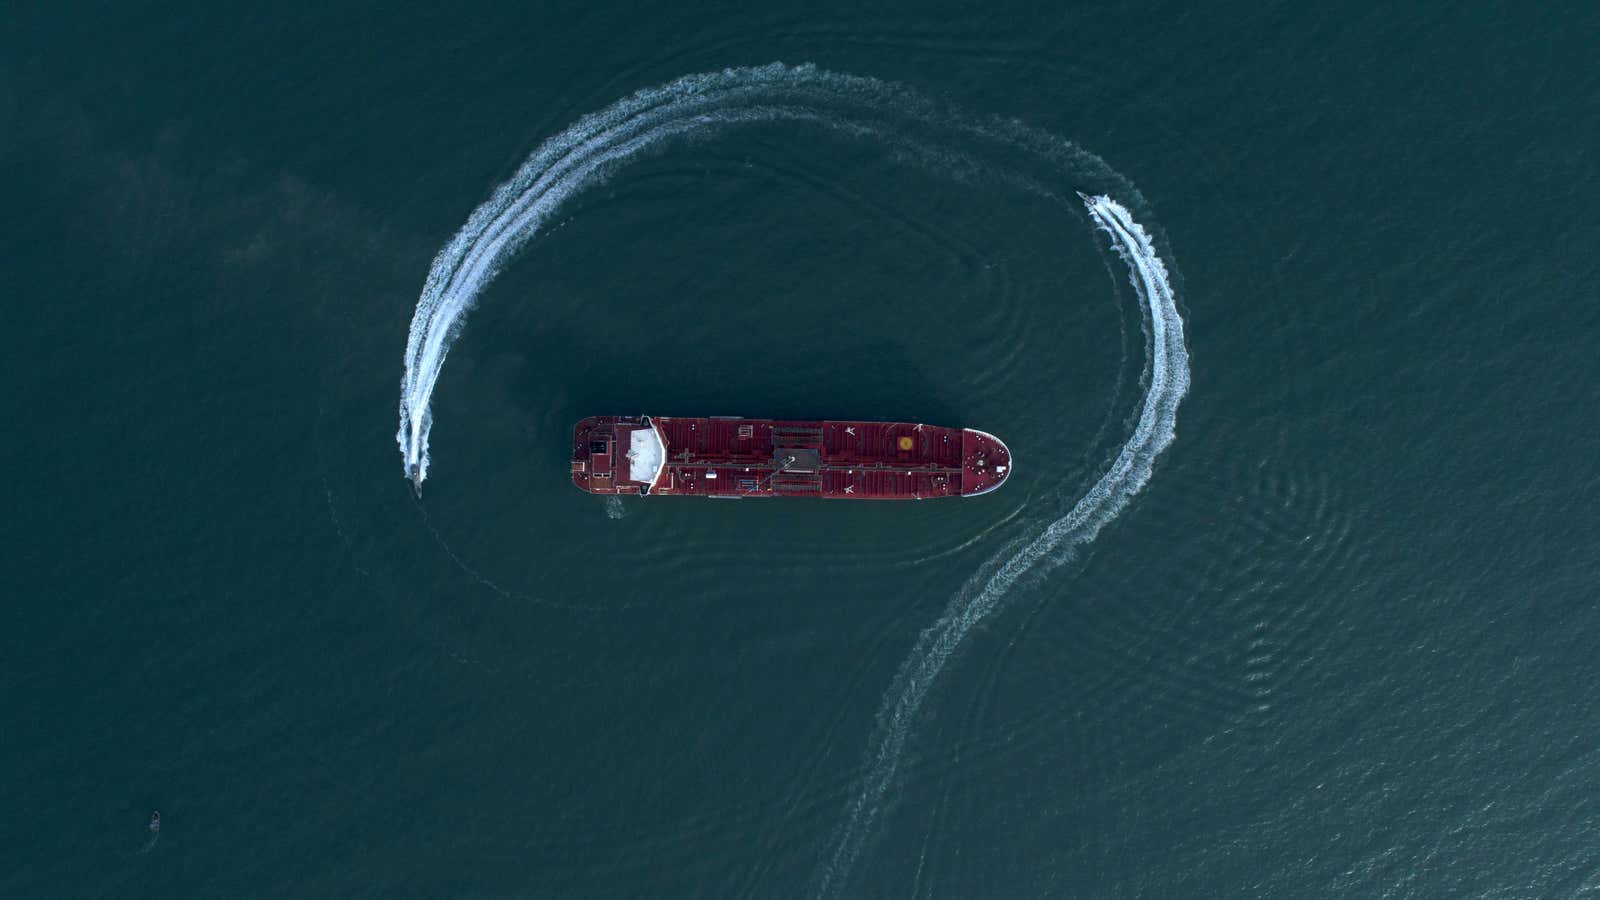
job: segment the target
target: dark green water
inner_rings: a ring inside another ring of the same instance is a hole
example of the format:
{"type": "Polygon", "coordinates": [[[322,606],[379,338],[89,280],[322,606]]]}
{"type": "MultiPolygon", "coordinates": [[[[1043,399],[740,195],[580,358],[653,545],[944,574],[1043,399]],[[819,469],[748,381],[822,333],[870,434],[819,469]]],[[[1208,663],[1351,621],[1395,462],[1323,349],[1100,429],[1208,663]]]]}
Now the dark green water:
{"type": "Polygon", "coordinates": [[[585,113],[687,73],[783,60],[902,83],[951,108],[1016,119],[1083,145],[1136,185],[1181,295],[1193,383],[1150,482],[1076,561],[1022,584],[961,643],[912,721],[898,771],[841,890],[845,896],[1572,896],[1600,891],[1596,576],[1600,574],[1600,316],[1596,303],[1600,13],[1592,6],[1378,8],[1003,7],[655,12],[594,5],[447,11],[7,10],[0,44],[7,478],[0,586],[11,614],[0,647],[0,895],[24,897],[796,897],[809,893],[863,779],[882,699],[918,638],[975,570],[1069,510],[1126,439],[1142,393],[1140,319],[1122,270],[1077,209],[899,164],[880,148],[781,122],[661,150],[575,200],[483,295],[438,384],[426,500],[411,498],[392,436],[407,327],[434,254],[532,149],[585,113]],[[614,510],[565,482],[570,423],[604,412],[885,418],[985,427],[1008,440],[1019,468],[1005,490],[980,500],[890,505],[636,501],[614,510]],[[164,815],[160,842],[141,855],[153,809],[164,815]]]}

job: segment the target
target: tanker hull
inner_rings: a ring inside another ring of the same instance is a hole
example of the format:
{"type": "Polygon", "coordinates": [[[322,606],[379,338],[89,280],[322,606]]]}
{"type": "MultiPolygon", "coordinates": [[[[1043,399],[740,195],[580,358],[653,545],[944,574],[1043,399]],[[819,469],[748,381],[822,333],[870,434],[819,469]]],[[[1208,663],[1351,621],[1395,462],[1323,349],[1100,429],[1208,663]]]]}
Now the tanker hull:
{"type": "Polygon", "coordinates": [[[598,416],[581,420],[574,429],[571,475],[574,485],[590,493],[731,498],[760,497],[817,497],[825,499],[906,500],[978,495],[993,491],[1011,475],[1010,450],[997,438],[983,431],[908,423],[844,421],[790,421],[720,417],[711,418],[598,416]]]}

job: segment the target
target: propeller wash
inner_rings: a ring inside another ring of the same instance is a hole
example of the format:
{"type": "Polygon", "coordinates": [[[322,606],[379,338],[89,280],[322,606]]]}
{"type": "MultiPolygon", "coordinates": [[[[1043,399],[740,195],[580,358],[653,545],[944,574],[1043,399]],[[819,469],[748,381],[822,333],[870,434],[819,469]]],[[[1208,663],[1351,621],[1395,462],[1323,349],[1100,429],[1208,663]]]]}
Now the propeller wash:
{"type": "Polygon", "coordinates": [[[1148,387],[1132,433],[1106,470],[1082,498],[1029,539],[1009,546],[982,565],[954,595],[941,617],[922,633],[885,694],[863,762],[863,773],[813,877],[813,893],[830,896],[842,890],[893,784],[909,730],[938,674],[975,625],[998,610],[1020,579],[1064,562],[1116,517],[1148,480],[1158,455],[1174,440],[1176,411],[1189,386],[1189,366],[1180,317],[1166,267],[1146,230],[1112,194],[1137,201],[1137,190],[1097,157],[1063,139],[1013,121],[978,119],[943,110],[903,86],[804,66],[771,65],[691,75],[634,94],[583,118],[543,143],[477,210],[434,259],[414,312],[406,345],[396,436],[405,474],[419,493],[430,467],[431,400],[444,362],[478,296],[515,254],[542,231],[567,200],[598,184],[626,163],[676,143],[704,139],[741,125],[778,122],[806,123],[843,137],[882,144],[895,159],[954,180],[1007,186],[1066,204],[1073,189],[1094,186],[1094,194],[1078,193],[1084,209],[1126,266],[1140,305],[1146,340],[1143,383],[1148,387]]]}

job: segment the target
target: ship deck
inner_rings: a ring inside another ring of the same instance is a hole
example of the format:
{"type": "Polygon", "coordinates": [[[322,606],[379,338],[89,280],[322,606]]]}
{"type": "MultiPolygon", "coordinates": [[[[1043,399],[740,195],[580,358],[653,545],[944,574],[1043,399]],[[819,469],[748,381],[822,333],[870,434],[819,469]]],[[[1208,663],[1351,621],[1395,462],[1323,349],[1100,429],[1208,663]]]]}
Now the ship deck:
{"type": "Polygon", "coordinates": [[[913,423],[815,420],[801,421],[733,418],[639,417],[600,416],[580,421],[574,429],[572,476],[575,485],[592,493],[751,497],[808,496],[829,499],[925,499],[982,494],[998,487],[1010,473],[1010,453],[1002,442],[986,432],[913,423]]]}

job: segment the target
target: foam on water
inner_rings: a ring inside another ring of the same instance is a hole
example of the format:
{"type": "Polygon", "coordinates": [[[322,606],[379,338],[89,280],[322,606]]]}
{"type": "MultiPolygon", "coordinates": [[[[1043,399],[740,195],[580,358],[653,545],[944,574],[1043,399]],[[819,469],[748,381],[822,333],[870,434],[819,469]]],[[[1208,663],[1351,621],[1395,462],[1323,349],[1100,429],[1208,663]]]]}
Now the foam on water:
{"type": "Polygon", "coordinates": [[[434,259],[414,312],[405,352],[397,436],[405,477],[426,480],[430,464],[431,398],[447,354],[478,296],[510,258],[545,226],[565,201],[601,181],[618,166],[674,139],[705,137],[734,125],[782,121],[806,121],[845,136],[882,141],[898,159],[959,179],[990,177],[1049,196],[1045,187],[1013,173],[987,170],[982,163],[951,147],[930,146],[894,123],[918,123],[1010,146],[1061,166],[1095,169],[1100,176],[1112,175],[1099,159],[1070,143],[1010,122],[983,122],[951,116],[905,88],[868,78],[826,72],[811,66],[774,65],[693,75],[641,91],[581,120],[541,144],[508,181],[497,188],[434,259]]]}
{"type": "MultiPolygon", "coordinates": [[[[698,139],[741,124],[787,121],[810,123],[851,138],[881,141],[897,159],[957,180],[989,180],[1057,201],[1065,196],[1035,176],[987,162],[950,144],[930,142],[926,132],[934,127],[963,140],[979,141],[1047,165],[1058,180],[1115,180],[1134,198],[1137,193],[1100,160],[1067,141],[1016,123],[970,119],[939,110],[905,88],[866,78],[777,64],[689,76],[641,91],[579,121],[542,144],[506,183],[498,187],[435,258],[414,312],[405,354],[397,437],[407,477],[427,478],[433,391],[447,355],[477,297],[509,259],[544,227],[567,200],[596,184],[621,165],[675,139],[698,139]]],[[[995,611],[1023,575],[1046,572],[1093,538],[1149,479],[1155,459],[1173,440],[1176,409],[1188,386],[1188,363],[1181,322],[1166,269],[1144,228],[1115,199],[1081,195],[1087,212],[1128,267],[1145,326],[1148,350],[1143,379],[1148,388],[1136,426],[1106,472],[1072,508],[1036,535],[1012,543],[981,566],[952,599],[941,618],[923,632],[884,696],[859,782],[813,878],[818,895],[836,894],[845,884],[896,775],[909,728],[940,671],[974,626],[995,611]]]]}
{"type": "Polygon", "coordinates": [[[587,116],[541,145],[507,182],[472,213],[466,224],[436,256],[416,307],[408,337],[400,396],[398,441],[408,479],[415,469],[419,482],[428,476],[432,394],[449,349],[476,299],[507,260],[532,238],[566,200],[604,178],[615,166],[671,138],[708,133],[732,124],[805,119],[844,131],[867,135],[871,128],[843,117],[824,118],[805,102],[830,97],[849,99],[886,92],[888,86],[866,79],[776,65],[688,76],[660,87],[643,90],[599,112],[587,116]]]}
{"type": "Polygon", "coordinates": [[[1165,267],[1146,232],[1122,205],[1104,195],[1082,198],[1089,213],[1128,266],[1131,281],[1141,303],[1149,343],[1144,375],[1148,388],[1136,427],[1106,472],[1074,506],[1019,549],[1008,548],[980,568],[951,600],[941,618],[921,634],[896,676],[881,705],[863,776],[816,877],[816,895],[836,894],[848,876],[895,777],[911,723],[947,660],[976,624],[991,614],[1020,578],[1043,563],[1058,564],[1069,560],[1077,547],[1090,542],[1149,480],[1156,457],[1174,440],[1177,409],[1189,386],[1189,369],[1182,324],[1165,267]]]}

